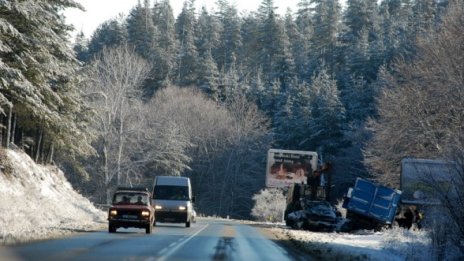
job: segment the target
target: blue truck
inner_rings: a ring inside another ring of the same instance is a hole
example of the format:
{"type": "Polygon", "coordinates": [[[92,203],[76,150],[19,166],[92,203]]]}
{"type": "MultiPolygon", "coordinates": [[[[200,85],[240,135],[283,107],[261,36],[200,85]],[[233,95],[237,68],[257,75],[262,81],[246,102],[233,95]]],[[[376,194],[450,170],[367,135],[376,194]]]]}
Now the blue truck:
{"type": "Polygon", "coordinates": [[[357,178],[353,187],[349,189],[342,206],[347,210],[347,216],[348,221],[345,226],[344,230],[363,229],[378,229],[387,225],[392,225],[396,215],[398,208],[402,192],[400,190],[389,188],[361,178],[357,178]]]}

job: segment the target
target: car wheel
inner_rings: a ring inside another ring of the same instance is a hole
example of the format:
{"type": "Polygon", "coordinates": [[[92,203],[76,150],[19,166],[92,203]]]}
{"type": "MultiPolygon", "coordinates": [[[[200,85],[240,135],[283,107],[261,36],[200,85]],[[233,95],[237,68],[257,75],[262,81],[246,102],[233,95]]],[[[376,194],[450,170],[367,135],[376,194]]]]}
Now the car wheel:
{"type": "Polygon", "coordinates": [[[113,225],[109,225],[108,230],[109,233],[115,233],[116,231],[116,227],[113,225]]]}
{"type": "Polygon", "coordinates": [[[152,232],[153,225],[152,227],[149,223],[146,227],[146,234],[151,234],[152,232]]]}

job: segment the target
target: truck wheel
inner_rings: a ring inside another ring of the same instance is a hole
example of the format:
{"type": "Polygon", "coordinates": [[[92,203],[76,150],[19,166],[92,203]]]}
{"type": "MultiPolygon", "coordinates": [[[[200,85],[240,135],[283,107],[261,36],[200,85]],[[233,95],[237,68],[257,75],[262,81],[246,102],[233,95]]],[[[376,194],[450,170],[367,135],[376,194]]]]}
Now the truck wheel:
{"type": "Polygon", "coordinates": [[[147,224],[146,229],[146,234],[151,234],[152,233],[152,229],[154,227],[150,224],[147,224]]]}
{"type": "Polygon", "coordinates": [[[189,221],[187,221],[185,226],[188,227],[192,226],[191,225],[190,219],[189,221]]]}

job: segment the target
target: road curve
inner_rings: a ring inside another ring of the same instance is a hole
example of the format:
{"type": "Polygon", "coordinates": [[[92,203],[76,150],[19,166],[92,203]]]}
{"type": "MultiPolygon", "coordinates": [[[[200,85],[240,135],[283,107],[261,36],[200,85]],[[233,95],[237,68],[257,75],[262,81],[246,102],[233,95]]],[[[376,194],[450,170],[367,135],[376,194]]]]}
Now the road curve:
{"type": "Polygon", "coordinates": [[[174,260],[212,260],[216,261],[229,260],[274,260],[278,261],[293,260],[303,260],[303,258],[291,251],[285,249],[262,234],[258,228],[232,221],[225,220],[211,220],[205,219],[199,221],[188,228],[183,225],[158,223],[152,234],[147,235],[144,230],[134,229],[118,229],[117,233],[111,234],[104,231],[89,233],[83,233],[77,236],[61,239],[26,244],[13,247],[0,248],[0,260],[33,261],[74,260],[78,261],[97,260],[147,260],[169,261],[174,260]]]}

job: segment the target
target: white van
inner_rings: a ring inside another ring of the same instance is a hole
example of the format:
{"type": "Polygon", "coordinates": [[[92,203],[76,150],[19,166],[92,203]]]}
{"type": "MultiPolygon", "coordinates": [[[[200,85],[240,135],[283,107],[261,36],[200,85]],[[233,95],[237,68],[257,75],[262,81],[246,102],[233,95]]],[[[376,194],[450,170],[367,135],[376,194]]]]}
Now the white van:
{"type": "Polygon", "coordinates": [[[185,223],[185,227],[190,227],[191,223],[195,221],[195,213],[193,206],[195,199],[192,194],[192,190],[190,180],[188,177],[171,176],[157,176],[155,179],[153,189],[153,204],[155,207],[155,220],[154,224],[156,225],[156,222],[185,223]]]}

